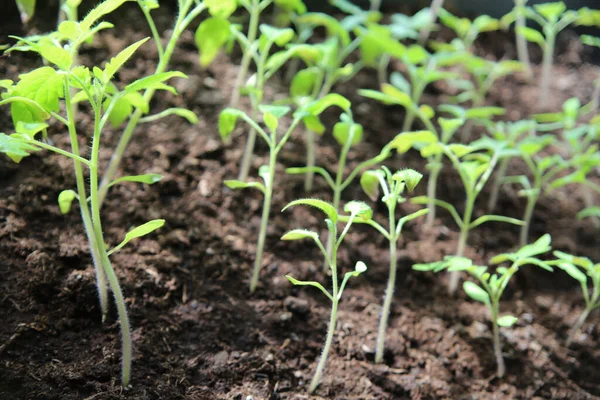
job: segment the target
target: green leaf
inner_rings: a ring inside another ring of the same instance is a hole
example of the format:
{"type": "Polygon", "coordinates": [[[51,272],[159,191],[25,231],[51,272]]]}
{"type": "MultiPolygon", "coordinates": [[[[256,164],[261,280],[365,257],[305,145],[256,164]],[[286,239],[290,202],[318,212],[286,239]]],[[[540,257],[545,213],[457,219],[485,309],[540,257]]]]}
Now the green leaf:
{"type": "Polygon", "coordinates": [[[195,33],[195,42],[199,50],[200,56],[200,62],[201,66],[205,67],[213,61],[221,49],[229,39],[231,34],[231,23],[226,19],[218,17],[211,17],[201,22],[195,33]]]}
{"type": "Polygon", "coordinates": [[[102,80],[104,84],[108,83],[111,80],[115,73],[119,71],[123,66],[133,55],[141,45],[145,43],[149,38],[145,38],[132,44],[123,50],[109,61],[105,66],[103,73],[102,80]]]}
{"type": "Polygon", "coordinates": [[[438,272],[444,269],[449,265],[446,261],[438,261],[436,262],[429,263],[423,264],[414,264],[412,267],[413,270],[425,272],[428,271],[438,272]]]}
{"type": "Polygon", "coordinates": [[[0,133],[0,153],[4,153],[13,161],[17,163],[21,161],[23,157],[29,156],[31,152],[38,151],[40,150],[33,145],[19,140],[11,135],[11,137],[3,133],[0,133]]]}
{"type": "MultiPolygon", "coordinates": [[[[132,113],[133,107],[130,101],[126,97],[121,97],[116,100],[116,102],[111,111],[108,118],[112,126],[116,128],[124,122],[132,113]]],[[[111,102],[111,98],[107,98],[103,103],[103,107],[106,112],[111,102]]]]}
{"type": "Polygon", "coordinates": [[[318,209],[325,213],[329,220],[330,220],[335,224],[339,220],[338,214],[335,208],[331,204],[321,200],[317,199],[300,199],[291,202],[282,209],[283,212],[290,207],[298,205],[305,205],[317,208],[318,209]]]}
{"type": "Polygon", "coordinates": [[[118,8],[127,1],[131,0],[106,0],[99,4],[87,14],[87,15],[80,23],[82,31],[89,31],[96,22],[105,15],[109,14],[118,8]]]}
{"type": "Polygon", "coordinates": [[[133,229],[127,233],[123,241],[118,245],[107,253],[110,255],[118,251],[123,247],[129,242],[134,239],[144,236],[158,229],[164,225],[165,221],[164,219],[157,219],[148,222],[133,229]]]}
{"type": "Polygon", "coordinates": [[[496,322],[501,327],[509,327],[515,324],[518,320],[519,319],[511,315],[505,315],[503,316],[498,318],[496,322]]]}
{"type": "Polygon", "coordinates": [[[563,14],[567,8],[563,1],[554,2],[541,4],[536,4],[533,6],[535,10],[547,20],[553,22],[557,21],[563,14]]]}
{"type": "Polygon", "coordinates": [[[189,77],[182,72],[176,71],[170,71],[168,72],[158,73],[137,80],[126,86],[124,90],[131,92],[135,91],[139,91],[151,88],[157,90],[167,90],[174,94],[177,94],[174,88],[168,85],[164,84],[164,82],[170,79],[175,78],[183,78],[187,79],[189,77]]]}
{"type": "Polygon", "coordinates": [[[25,23],[33,17],[35,10],[36,0],[16,0],[16,3],[20,13],[22,22],[25,23]]]}
{"type": "Polygon", "coordinates": [[[68,51],[63,48],[58,46],[51,42],[45,42],[40,44],[38,51],[43,58],[53,64],[54,64],[64,71],[68,71],[70,68],[73,61],[71,55],[68,51]]]}
{"type": "Polygon", "coordinates": [[[319,237],[318,233],[310,230],[304,229],[295,229],[290,231],[289,231],[281,237],[281,240],[291,241],[292,240],[301,240],[309,238],[315,241],[319,241],[319,237]]]}
{"type": "Polygon", "coordinates": [[[407,108],[410,108],[415,106],[409,94],[403,92],[393,86],[389,84],[381,84],[382,93],[393,98],[395,103],[403,106],[407,108]]]}
{"type": "Polygon", "coordinates": [[[465,119],[483,119],[485,120],[490,119],[494,116],[501,116],[505,114],[506,110],[500,107],[475,107],[477,108],[472,108],[465,111],[465,119]]]}
{"type": "Polygon", "coordinates": [[[275,0],[274,2],[276,6],[287,12],[294,12],[300,15],[306,13],[306,7],[302,0],[275,0]]]}
{"type": "Polygon", "coordinates": [[[119,183],[126,182],[132,182],[149,184],[153,184],[158,182],[163,179],[163,175],[151,173],[150,174],[146,174],[129,176],[125,176],[117,179],[111,182],[108,186],[109,187],[119,183]]]}
{"type": "Polygon", "coordinates": [[[298,286],[312,286],[317,288],[323,292],[330,300],[333,300],[333,298],[321,284],[317,282],[313,281],[300,281],[288,275],[286,275],[286,277],[293,285],[298,286]]]}
{"type": "Polygon", "coordinates": [[[223,18],[227,18],[237,9],[237,4],[236,0],[204,0],[203,3],[208,9],[211,16],[216,17],[223,18]]]}
{"type": "Polygon", "coordinates": [[[220,113],[219,118],[218,126],[220,135],[223,140],[229,137],[235,128],[237,120],[240,116],[244,114],[243,112],[235,109],[230,108],[226,108],[220,113]]]}
{"type": "Polygon", "coordinates": [[[49,125],[45,123],[27,123],[20,121],[16,124],[16,133],[20,134],[29,140],[34,140],[36,135],[46,129],[49,125]]]}
{"type": "Polygon", "coordinates": [[[487,32],[494,31],[500,29],[500,21],[496,19],[492,18],[487,15],[481,15],[473,20],[473,24],[476,28],[478,32],[487,32]]]}
{"type": "Polygon", "coordinates": [[[305,25],[322,26],[326,28],[328,35],[337,37],[341,42],[342,46],[347,47],[351,41],[350,35],[347,30],[343,27],[337,19],[326,14],[320,13],[307,13],[296,18],[296,24],[305,25]]]}
{"type": "Polygon", "coordinates": [[[406,187],[409,191],[413,191],[416,186],[420,181],[422,179],[423,175],[417,171],[413,169],[404,169],[397,172],[393,174],[392,179],[396,181],[405,183],[406,187]]]}
{"type": "Polygon", "coordinates": [[[463,288],[466,294],[470,297],[475,300],[483,303],[487,305],[490,304],[490,299],[489,295],[486,291],[476,284],[470,281],[465,281],[463,284],[463,288]]]}
{"type": "Polygon", "coordinates": [[[347,112],[350,110],[351,102],[344,97],[338,94],[334,93],[330,93],[320,99],[310,103],[302,109],[304,111],[314,116],[318,116],[319,115],[328,108],[332,106],[336,106],[347,112]]]}
{"type": "Polygon", "coordinates": [[[226,186],[231,189],[239,189],[254,188],[259,190],[264,193],[266,193],[266,189],[264,185],[262,183],[258,182],[245,182],[237,180],[225,180],[224,182],[225,186],[226,186]]]}
{"type": "Polygon", "coordinates": [[[360,217],[363,220],[367,221],[372,219],[373,212],[371,208],[365,203],[361,201],[349,201],[344,207],[344,211],[352,215],[360,217]]]}
{"type": "Polygon", "coordinates": [[[265,24],[260,24],[259,28],[262,34],[271,41],[278,45],[280,47],[284,46],[293,39],[294,35],[294,31],[289,28],[279,28],[275,27],[265,24]]]}
{"type": "Polygon", "coordinates": [[[585,274],[574,265],[569,263],[560,263],[555,265],[557,265],[557,266],[568,274],[573,278],[583,284],[587,284],[587,278],[585,274]]]}
{"type": "Polygon", "coordinates": [[[523,36],[526,40],[531,42],[536,43],[541,46],[545,46],[545,40],[542,34],[538,31],[532,28],[526,27],[517,27],[516,32],[518,35],[523,36]]]}
{"type": "Polygon", "coordinates": [[[362,139],[363,133],[363,129],[362,125],[356,123],[346,122],[339,122],[334,125],[333,134],[334,137],[339,144],[343,146],[347,143],[350,137],[350,132],[352,127],[353,133],[352,141],[351,145],[353,146],[359,143],[362,139]]]}
{"type": "Polygon", "coordinates": [[[376,201],[379,195],[380,182],[379,178],[384,172],[377,170],[371,170],[369,171],[365,171],[361,176],[360,180],[360,184],[363,190],[372,201],[376,201]]]}
{"type": "Polygon", "coordinates": [[[319,73],[317,69],[312,68],[309,68],[298,71],[292,79],[290,86],[290,95],[292,98],[308,96],[312,94],[315,85],[317,81],[317,77],[319,73]]]}
{"type": "Polygon", "coordinates": [[[438,142],[438,138],[433,132],[429,131],[417,131],[413,132],[405,132],[401,133],[394,138],[389,144],[391,148],[395,148],[399,154],[405,153],[410,149],[416,145],[423,144],[429,144],[438,142]]]}
{"type": "Polygon", "coordinates": [[[583,44],[590,46],[599,47],[600,49],[600,37],[597,37],[589,35],[581,35],[580,39],[583,44]]]}
{"type": "MultiPolygon", "coordinates": [[[[49,112],[59,112],[59,99],[64,97],[64,90],[63,79],[52,67],[41,67],[29,73],[23,74],[19,76],[19,82],[15,85],[10,97],[23,97],[35,101],[45,110],[49,112]]],[[[40,109],[34,105],[19,101],[15,101],[11,103],[11,115],[15,126],[18,121],[29,122],[40,122],[51,117],[46,113],[42,113],[40,109]]]]}
{"type": "Polygon", "coordinates": [[[600,218],[600,206],[592,206],[586,208],[579,212],[576,216],[578,220],[579,220],[590,217],[595,217],[600,218]]]}
{"type": "Polygon", "coordinates": [[[75,191],[71,190],[62,190],[58,197],[58,202],[59,208],[62,214],[66,214],[70,211],[72,204],[73,200],[77,198],[78,197],[75,191]]]}
{"type": "Polygon", "coordinates": [[[321,122],[319,118],[316,116],[310,115],[306,115],[302,120],[307,130],[308,130],[317,134],[321,135],[325,132],[326,128],[321,122]]]}

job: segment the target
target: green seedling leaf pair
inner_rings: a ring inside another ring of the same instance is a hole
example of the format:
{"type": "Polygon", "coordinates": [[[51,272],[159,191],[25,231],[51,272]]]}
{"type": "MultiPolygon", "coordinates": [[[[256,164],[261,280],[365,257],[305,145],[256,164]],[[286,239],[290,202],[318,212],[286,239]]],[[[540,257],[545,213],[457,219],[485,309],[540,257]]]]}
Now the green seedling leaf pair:
{"type": "Polygon", "coordinates": [[[463,282],[463,289],[468,297],[485,305],[489,312],[492,325],[494,354],[496,358],[497,368],[497,376],[501,378],[505,373],[505,367],[500,340],[499,327],[510,327],[518,321],[517,317],[510,315],[499,316],[499,301],[512,276],[517,273],[521,266],[531,264],[552,272],[551,262],[542,261],[538,257],[550,251],[551,237],[546,234],[533,243],[523,247],[516,252],[498,255],[490,260],[490,264],[498,264],[509,263],[510,267],[497,267],[494,274],[487,271],[489,267],[474,265],[471,259],[458,256],[447,257],[442,261],[426,264],[417,264],[413,266],[413,270],[438,272],[445,270],[452,272],[466,272],[476,279],[477,283],[469,281],[463,282]]]}
{"type": "Polygon", "coordinates": [[[346,204],[344,211],[349,215],[339,215],[336,209],[332,204],[316,199],[300,199],[289,203],[282,211],[294,206],[303,205],[315,208],[323,212],[326,217],[325,222],[329,231],[329,237],[337,238],[330,254],[320,241],[318,232],[302,229],[296,229],[288,232],[280,239],[285,240],[298,240],[309,239],[315,242],[327,261],[327,265],[331,272],[332,288],[330,293],[320,282],[310,281],[300,281],[290,276],[286,276],[293,285],[315,287],[320,290],[328,297],[332,304],[329,326],[322,354],[309,387],[309,393],[313,393],[319,385],[333,340],[337,319],[338,306],[347,283],[352,278],[357,277],[368,269],[362,261],[357,262],[353,271],[346,272],[340,284],[338,273],[337,257],[338,251],[346,235],[353,223],[368,221],[372,219],[372,211],[369,206],[362,202],[352,201],[346,204]],[[345,225],[338,238],[337,222],[344,222],[345,225]]]}
{"type": "Polygon", "coordinates": [[[377,340],[375,360],[378,364],[383,361],[387,323],[395,287],[397,264],[397,245],[402,233],[402,229],[405,223],[426,214],[429,210],[423,209],[400,218],[396,220],[396,206],[406,200],[403,196],[405,190],[413,191],[422,178],[422,174],[412,169],[401,170],[392,174],[388,168],[382,166],[381,169],[367,171],[362,174],[360,183],[363,190],[374,202],[379,196],[380,189],[383,194],[382,200],[388,209],[388,230],[371,218],[362,220],[357,218],[356,223],[364,223],[373,227],[389,241],[390,271],[380,321],[377,340]]]}

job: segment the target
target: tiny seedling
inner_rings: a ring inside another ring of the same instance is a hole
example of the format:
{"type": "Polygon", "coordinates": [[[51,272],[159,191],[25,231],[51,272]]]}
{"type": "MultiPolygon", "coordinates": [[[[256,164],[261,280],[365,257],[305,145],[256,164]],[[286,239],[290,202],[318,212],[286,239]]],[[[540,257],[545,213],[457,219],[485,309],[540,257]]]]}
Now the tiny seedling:
{"type": "MultiPolygon", "coordinates": [[[[122,333],[122,383],[125,387],[129,385],[131,371],[132,345],[130,326],[123,294],[109,256],[120,249],[131,240],[145,235],[164,225],[164,220],[153,220],[129,231],[120,244],[108,250],[104,236],[100,211],[101,199],[99,188],[99,164],[102,134],[107,122],[112,122],[121,115],[117,107],[124,98],[134,99],[135,106],[147,110],[148,104],[141,101],[140,91],[148,87],[173,89],[163,82],[174,76],[184,76],[180,73],[160,74],[139,79],[119,91],[113,82],[114,77],[147,39],[143,39],[127,47],[105,64],[104,68],[79,66],[73,64],[79,49],[99,31],[113,26],[99,20],[119,7],[126,0],[107,0],[96,7],[79,22],[63,21],[56,32],[31,39],[16,38],[20,41],[12,50],[29,51],[39,54],[48,64],[21,75],[16,83],[6,80],[0,81],[0,87],[6,90],[0,105],[10,105],[12,118],[15,125],[15,133],[8,135],[0,132],[0,152],[5,153],[16,162],[36,151],[48,150],[72,159],[76,181],[76,190],[66,190],[60,193],[58,200],[61,212],[68,212],[74,199],[78,201],[83,223],[89,242],[96,275],[102,317],[103,322],[108,312],[108,298],[107,283],[114,295],[122,333]],[[88,159],[83,156],[79,146],[77,126],[79,121],[72,104],[79,101],[87,102],[92,111],[93,130],[88,159]],[[64,150],[36,138],[41,133],[44,139],[50,118],[65,125],[70,139],[71,151],[64,150]],[[84,167],[89,169],[89,177],[84,176],[84,167]],[[66,110],[64,116],[59,113],[61,109],[66,110]]],[[[161,179],[161,175],[147,174],[123,177],[111,182],[107,186],[128,182],[154,183],[161,179]]]]}
{"type": "Polygon", "coordinates": [[[575,256],[555,250],[553,253],[558,259],[548,263],[554,265],[563,270],[580,283],[582,290],[586,306],[584,310],[577,320],[570,332],[566,341],[566,345],[570,346],[573,340],[587,319],[590,313],[595,309],[600,308],[600,263],[595,264],[588,258],[575,256]],[[592,291],[590,294],[589,288],[588,277],[591,279],[592,291]]]}
{"type": "Polygon", "coordinates": [[[438,16],[441,23],[451,29],[456,33],[457,39],[453,40],[451,44],[437,43],[431,43],[435,48],[441,46],[450,50],[470,52],[475,41],[481,33],[495,31],[500,28],[500,21],[487,15],[483,15],[479,16],[472,21],[467,18],[458,18],[445,9],[438,10],[438,16]]]}
{"type": "Polygon", "coordinates": [[[550,235],[546,234],[532,244],[528,245],[513,253],[501,254],[490,259],[491,264],[499,264],[510,262],[510,267],[497,267],[494,274],[487,272],[488,267],[475,265],[468,258],[452,256],[446,257],[444,261],[427,264],[414,264],[413,269],[420,271],[431,271],[438,272],[444,270],[454,272],[465,271],[477,280],[479,284],[469,281],[465,281],[462,286],[466,294],[474,300],[485,304],[490,314],[490,319],[492,323],[493,337],[493,345],[497,366],[497,377],[502,378],[505,373],[505,366],[500,339],[499,327],[511,327],[518,321],[517,317],[510,315],[500,316],[499,303],[503,293],[513,275],[517,273],[520,267],[530,264],[538,266],[551,272],[553,271],[548,262],[544,262],[537,257],[551,250],[550,244],[551,240],[550,235]]]}
{"type": "Polygon", "coordinates": [[[354,271],[346,272],[340,285],[337,264],[337,257],[338,251],[348,231],[354,222],[361,220],[368,220],[372,218],[372,210],[364,202],[352,201],[347,203],[343,210],[350,215],[345,217],[346,225],[338,237],[337,223],[341,221],[341,217],[331,204],[317,199],[301,199],[289,203],[282,211],[297,205],[305,205],[317,208],[326,215],[325,222],[331,236],[336,238],[333,251],[329,254],[321,242],[318,233],[310,230],[302,229],[296,229],[288,232],[280,239],[285,240],[295,240],[312,239],[317,245],[326,259],[331,272],[332,286],[331,293],[319,282],[311,281],[300,281],[290,276],[286,276],[292,284],[300,286],[313,286],[322,291],[331,301],[332,305],[327,335],[321,356],[309,387],[309,393],[313,393],[319,385],[331,347],[336,326],[338,306],[347,283],[350,278],[355,277],[366,271],[367,267],[363,262],[357,262],[354,271]]]}
{"type": "MultiPolygon", "coordinates": [[[[542,32],[526,26],[517,26],[516,31],[517,35],[524,37],[526,40],[537,44],[542,48],[543,52],[542,74],[539,86],[539,108],[546,108],[548,103],[550,80],[551,80],[556,36],[563,30],[578,19],[579,13],[575,11],[567,11],[567,7],[563,1],[549,3],[537,4],[532,7],[519,7],[519,11],[524,13],[525,17],[534,21],[542,28],[542,32]]],[[[509,14],[508,21],[512,19],[516,18],[516,14],[509,14]]]]}
{"type": "Polygon", "coordinates": [[[256,131],[269,147],[269,163],[259,169],[259,175],[265,183],[255,182],[245,182],[238,180],[227,180],[223,183],[228,187],[234,189],[254,188],[260,190],[264,195],[262,215],[255,260],[250,285],[250,292],[253,293],[257,287],[262,267],[262,259],[267,230],[274,187],[275,171],[278,156],[284,146],[299,123],[304,120],[317,118],[328,107],[336,105],[342,108],[349,106],[349,102],[341,96],[334,94],[330,94],[322,99],[308,104],[294,113],[293,121],[290,126],[280,138],[278,134],[279,121],[291,111],[289,107],[283,106],[262,105],[257,108],[263,115],[263,122],[267,129],[263,129],[257,122],[245,113],[239,110],[228,108],[222,111],[219,118],[219,131],[223,140],[227,139],[232,133],[235,128],[238,118],[242,119],[256,131]]]}
{"type": "Polygon", "coordinates": [[[387,324],[395,287],[397,263],[397,248],[404,224],[427,213],[429,209],[423,209],[400,218],[396,221],[396,205],[407,201],[402,195],[407,188],[411,192],[422,178],[422,174],[412,169],[400,170],[393,174],[385,166],[378,170],[366,171],[361,177],[360,182],[364,192],[374,201],[379,197],[379,187],[383,193],[382,200],[388,210],[388,230],[372,219],[362,220],[358,219],[356,223],[365,223],[372,226],[388,240],[389,244],[390,266],[388,282],[382,309],[378,332],[375,359],[375,363],[383,362],[387,324]]]}
{"type": "MultiPolygon", "coordinates": [[[[457,171],[465,189],[466,194],[465,207],[461,216],[457,210],[452,204],[438,199],[434,199],[434,204],[445,209],[450,213],[460,230],[460,234],[457,246],[456,256],[463,257],[470,231],[474,228],[486,222],[504,222],[522,226],[522,221],[504,216],[496,215],[483,215],[473,220],[475,202],[490,177],[500,158],[510,155],[510,151],[505,147],[505,143],[482,139],[469,145],[455,144],[448,145],[438,141],[431,137],[431,142],[420,150],[422,157],[427,158],[438,153],[442,153],[448,157],[457,171]]],[[[452,271],[449,283],[449,293],[454,294],[459,283],[460,275],[458,271],[452,271]]],[[[426,196],[420,196],[410,199],[413,204],[427,204],[432,201],[426,196]]]]}

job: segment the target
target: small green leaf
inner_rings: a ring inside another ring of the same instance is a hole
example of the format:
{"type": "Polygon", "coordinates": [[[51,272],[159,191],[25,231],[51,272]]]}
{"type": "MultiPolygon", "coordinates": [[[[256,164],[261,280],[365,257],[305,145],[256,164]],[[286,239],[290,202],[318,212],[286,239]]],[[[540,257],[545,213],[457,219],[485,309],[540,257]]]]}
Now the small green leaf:
{"type": "Polygon", "coordinates": [[[105,0],[89,12],[86,17],[82,20],[80,24],[82,31],[89,31],[94,24],[101,18],[106,15],[112,12],[118,8],[127,1],[131,0],[105,0]]]}
{"type": "Polygon", "coordinates": [[[311,95],[317,80],[317,77],[319,73],[317,69],[309,68],[298,71],[291,81],[290,86],[290,96],[294,98],[297,97],[303,97],[311,95]]]}
{"type": "Polygon", "coordinates": [[[127,233],[124,240],[118,245],[107,253],[110,255],[118,251],[129,242],[134,239],[144,236],[158,229],[164,225],[165,221],[164,219],[157,219],[148,222],[133,229],[127,233]]]}
{"type": "Polygon", "coordinates": [[[320,99],[310,103],[306,106],[303,110],[314,116],[318,116],[328,108],[332,106],[336,106],[342,109],[343,111],[348,112],[350,109],[351,104],[349,100],[342,96],[338,94],[334,93],[330,93],[320,99]]]}
{"type": "Polygon", "coordinates": [[[317,288],[323,292],[330,300],[333,300],[333,298],[321,284],[317,282],[313,281],[300,281],[288,275],[286,275],[286,277],[293,285],[298,286],[312,286],[317,288]]]}
{"type": "Polygon", "coordinates": [[[304,205],[311,206],[317,208],[326,214],[326,215],[330,221],[335,224],[339,220],[338,214],[335,208],[331,204],[321,200],[317,199],[300,199],[291,202],[282,209],[283,212],[290,207],[298,205],[304,205]]]}
{"type": "Polygon", "coordinates": [[[38,151],[40,150],[33,145],[22,141],[17,139],[13,135],[9,136],[3,133],[0,133],[0,153],[4,153],[13,161],[17,163],[21,161],[23,157],[29,156],[31,152],[38,151]]]}
{"type": "Polygon", "coordinates": [[[346,47],[350,44],[351,40],[349,32],[344,28],[336,18],[323,13],[307,13],[296,18],[296,24],[319,26],[323,26],[326,28],[329,37],[336,36],[341,42],[342,46],[346,47]]]}
{"type": "Polygon", "coordinates": [[[266,189],[262,183],[258,182],[245,182],[237,180],[225,180],[224,182],[225,186],[226,186],[231,189],[239,189],[254,188],[259,190],[264,193],[266,193],[266,189]]]}
{"type": "Polygon", "coordinates": [[[244,112],[235,109],[229,108],[225,108],[219,116],[219,120],[218,125],[220,135],[223,140],[229,137],[235,128],[237,120],[244,112]]]}
{"type": "Polygon", "coordinates": [[[587,284],[587,278],[585,274],[574,265],[569,263],[560,263],[556,265],[568,274],[573,278],[583,284],[587,284]]]}
{"type": "Polygon", "coordinates": [[[78,197],[75,191],[71,190],[62,190],[58,197],[58,202],[59,208],[62,214],[66,214],[70,211],[72,204],[73,200],[77,198],[78,197]]]}
{"type": "MultiPolygon", "coordinates": [[[[125,97],[121,97],[117,99],[115,104],[111,110],[108,118],[112,126],[116,128],[124,122],[132,113],[133,107],[130,101],[125,97]]],[[[103,104],[104,112],[109,108],[111,102],[111,98],[106,98],[103,104]]]]}
{"type": "Polygon", "coordinates": [[[30,20],[33,16],[35,11],[36,0],[16,0],[16,3],[20,13],[22,22],[25,23],[30,20]]]}
{"type": "Polygon", "coordinates": [[[124,49],[109,61],[105,66],[103,71],[102,80],[104,84],[108,83],[112,78],[116,72],[120,70],[126,62],[130,59],[140,46],[146,42],[150,38],[145,38],[138,41],[129,46],[124,49]]]}
{"type": "Polygon", "coordinates": [[[363,129],[362,125],[356,123],[344,122],[339,122],[334,125],[333,134],[334,137],[339,144],[343,146],[348,142],[350,135],[352,129],[353,133],[352,141],[351,145],[353,146],[359,143],[362,139],[363,133],[363,129]]]}
{"type": "Polygon", "coordinates": [[[291,241],[292,240],[301,240],[309,238],[318,241],[319,239],[318,233],[310,230],[302,229],[295,229],[290,231],[289,231],[281,237],[281,240],[291,241]]]}
{"type": "Polygon", "coordinates": [[[382,176],[382,171],[374,170],[376,171],[366,171],[361,175],[360,184],[363,190],[372,201],[376,201],[379,195],[379,191],[380,183],[379,176],[382,176]]]}
{"type": "Polygon", "coordinates": [[[516,28],[516,33],[521,36],[522,36],[528,41],[536,43],[541,46],[545,46],[545,40],[542,34],[538,31],[532,28],[521,26],[516,28]]]}
{"type": "Polygon", "coordinates": [[[360,261],[358,261],[355,266],[355,271],[359,273],[363,273],[366,272],[367,268],[366,264],[364,262],[360,261]]]}
{"type": "Polygon", "coordinates": [[[511,315],[505,315],[503,316],[498,318],[497,320],[497,324],[501,327],[509,327],[515,324],[518,320],[519,319],[511,315]]]}
{"type": "Polygon", "coordinates": [[[578,220],[579,220],[590,217],[595,217],[600,218],[600,206],[592,206],[586,208],[579,212],[576,216],[578,220]]]}
{"type": "Polygon", "coordinates": [[[38,52],[44,59],[57,66],[64,71],[68,71],[70,68],[73,60],[70,52],[59,46],[51,42],[44,42],[40,44],[38,52]]]}
{"type": "Polygon", "coordinates": [[[119,183],[126,182],[132,182],[149,184],[153,184],[158,182],[163,179],[163,175],[151,173],[150,174],[146,174],[129,176],[125,176],[117,179],[113,181],[108,185],[109,187],[119,183]]]}
{"type": "Polygon", "coordinates": [[[463,284],[463,288],[466,294],[470,297],[475,300],[483,303],[487,305],[490,304],[490,299],[489,295],[486,291],[476,284],[470,281],[465,281],[463,284]]]}
{"type": "Polygon", "coordinates": [[[423,175],[417,171],[413,169],[405,169],[396,172],[392,177],[393,181],[405,182],[406,187],[409,191],[413,191],[416,186],[420,181],[422,179],[423,175]]]}
{"type": "Polygon", "coordinates": [[[293,39],[294,35],[294,31],[289,28],[278,28],[265,24],[261,24],[259,28],[262,34],[280,47],[284,46],[293,39]]]}
{"type": "Polygon", "coordinates": [[[473,263],[471,259],[464,257],[457,256],[453,256],[446,259],[448,266],[448,271],[467,271],[473,267],[473,263]]]}
{"type": "MultiPolygon", "coordinates": [[[[15,85],[10,97],[23,97],[35,101],[45,110],[49,112],[59,112],[59,99],[64,97],[64,90],[63,77],[58,74],[52,67],[42,67],[28,73],[19,75],[19,82],[15,85]]],[[[51,116],[42,112],[39,108],[25,102],[17,101],[11,102],[11,115],[15,126],[18,121],[29,122],[42,122],[51,116]]]]}
{"type": "Polygon", "coordinates": [[[361,201],[349,201],[344,207],[344,211],[352,215],[357,216],[366,221],[372,219],[373,212],[371,208],[365,203],[361,201]]]}
{"type": "Polygon", "coordinates": [[[182,72],[176,71],[168,71],[170,72],[159,73],[148,76],[137,80],[126,86],[124,90],[131,92],[139,91],[151,88],[158,90],[167,90],[173,93],[173,94],[177,94],[174,88],[168,85],[164,84],[164,82],[170,79],[175,78],[183,78],[187,79],[189,77],[182,72]]]}
{"type": "Polygon", "coordinates": [[[204,0],[203,3],[208,9],[211,16],[216,17],[223,18],[227,18],[237,9],[237,4],[236,0],[204,0]]]}
{"type": "Polygon", "coordinates": [[[438,142],[438,138],[433,132],[429,131],[417,131],[413,132],[404,132],[396,136],[390,143],[391,148],[395,148],[400,154],[406,153],[409,149],[416,145],[423,144],[429,144],[438,142]]]}
{"type": "Polygon", "coordinates": [[[567,8],[563,1],[559,1],[557,2],[553,2],[540,4],[536,4],[532,7],[541,15],[548,21],[553,22],[557,21],[563,14],[567,8]]]}
{"type": "Polygon", "coordinates": [[[201,66],[205,67],[211,63],[217,55],[222,47],[229,39],[231,34],[230,31],[231,23],[224,18],[216,17],[211,17],[201,22],[195,33],[195,42],[199,50],[200,56],[200,62],[201,66]]]}

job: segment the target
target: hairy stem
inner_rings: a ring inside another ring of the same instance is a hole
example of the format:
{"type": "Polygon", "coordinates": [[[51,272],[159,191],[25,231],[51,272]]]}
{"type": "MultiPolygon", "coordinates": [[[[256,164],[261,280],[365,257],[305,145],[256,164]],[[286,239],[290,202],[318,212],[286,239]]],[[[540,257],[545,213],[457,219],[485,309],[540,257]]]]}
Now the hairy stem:
{"type": "Polygon", "coordinates": [[[266,192],[264,198],[262,215],[255,260],[250,285],[250,292],[254,293],[258,284],[261,268],[262,270],[262,260],[270,212],[273,190],[273,186],[277,154],[272,148],[270,152],[269,171],[267,182],[265,182],[266,192]]]}
{"type": "Polygon", "coordinates": [[[333,299],[329,325],[326,339],[320,359],[309,387],[309,393],[313,394],[320,382],[321,377],[326,364],[327,358],[330,351],[336,326],[337,318],[337,311],[339,302],[338,295],[338,289],[337,268],[335,262],[336,258],[331,258],[334,263],[331,267],[333,287],[332,295],[333,299]]]}
{"type": "MultiPolygon", "coordinates": [[[[467,243],[473,209],[474,199],[471,198],[472,196],[467,195],[467,199],[465,211],[463,218],[463,224],[462,224],[458,243],[457,247],[456,256],[463,256],[467,243]]],[[[450,273],[450,277],[448,290],[451,295],[455,294],[460,280],[460,271],[454,271],[450,273]]]]}
{"type": "Polygon", "coordinates": [[[498,318],[498,301],[493,300],[491,311],[492,324],[493,328],[493,340],[494,352],[496,360],[497,366],[497,377],[501,378],[505,375],[505,365],[502,353],[500,338],[499,327],[497,322],[498,318]]]}
{"type": "MultiPolygon", "coordinates": [[[[257,131],[251,127],[246,141],[245,149],[243,154],[239,173],[237,178],[241,181],[246,181],[250,170],[252,160],[254,153],[255,144],[257,135],[257,131]]],[[[257,111],[257,105],[255,105],[255,101],[253,101],[252,118],[254,120],[256,120],[257,111]]]]}
{"type": "Polygon", "coordinates": [[[396,280],[397,260],[397,238],[395,234],[396,229],[394,207],[389,208],[390,230],[389,250],[390,256],[390,268],[387,286],[379,324],[376,349],[375,360],[376,363],[382,363],[385,349],[385,343],[387,324],[394,292],[396,280]]]}

